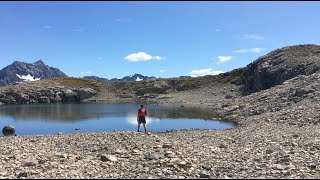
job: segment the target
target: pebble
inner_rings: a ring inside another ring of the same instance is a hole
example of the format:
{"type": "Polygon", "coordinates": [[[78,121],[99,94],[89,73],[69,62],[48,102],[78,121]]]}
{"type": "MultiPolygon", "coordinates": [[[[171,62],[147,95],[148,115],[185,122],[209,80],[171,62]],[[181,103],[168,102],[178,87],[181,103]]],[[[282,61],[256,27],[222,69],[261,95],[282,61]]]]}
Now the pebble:
{"type": "Polygon", "coordinates": [[[117,157],[116,157],[112,155],[101,155],[101,161],[107,161],[116,162],[117,161],[117,157]]]}

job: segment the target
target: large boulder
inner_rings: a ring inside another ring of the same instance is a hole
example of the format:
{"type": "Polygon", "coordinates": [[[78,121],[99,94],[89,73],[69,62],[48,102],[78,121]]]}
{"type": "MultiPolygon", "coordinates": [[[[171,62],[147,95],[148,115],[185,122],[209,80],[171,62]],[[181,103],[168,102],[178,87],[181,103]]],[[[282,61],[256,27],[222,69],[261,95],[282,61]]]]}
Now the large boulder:
{"type": "Polygon", "coordinates": [[[67,89],[63,91],[63,96],[61,98],[63,102],[79,102],[83,100],[91,97],[95,95],[96,95],[96,91],[90,88],[74,88],[71,90],[72,89],[67,89]]]}
{"type": "Polygon", "coordinates": [[[3,135],[6,136],[15,135],[15,127],[10,125],[6,126],[5,126],[2,131],[3,135]]]}
{"type": "Polygon", "coordinates": [[[63,91],[64,95],[62,98],[62,101],[65,102],[73,102],[80,101],[76,98],[78,98],[77,95],[77,93],[69,89],[67,89],[63,91]]]}
{"type": "Polygon", "coordinates": [[[287,80],[295,77],[299,75],[308,75],[312,74],[316,72],[320,72],[320,46],[306,44],[308,45],[299,45],[286,47],[278,49],[258,58],[258,59],[251,63],[243,69],[242,78],[244,82],[243,94],[245,95],[249,94],[273,87],[282,83],[287,80]]]}
{"type": "Polygon", "coordinates": [[[96,95],[96,91],[90,88],[80,88],[78,89],[73,89],[73,91],[77,94],[78,98],[79,101],[80,99],[80,101],[91,97],[95,95],[96,95]]]}

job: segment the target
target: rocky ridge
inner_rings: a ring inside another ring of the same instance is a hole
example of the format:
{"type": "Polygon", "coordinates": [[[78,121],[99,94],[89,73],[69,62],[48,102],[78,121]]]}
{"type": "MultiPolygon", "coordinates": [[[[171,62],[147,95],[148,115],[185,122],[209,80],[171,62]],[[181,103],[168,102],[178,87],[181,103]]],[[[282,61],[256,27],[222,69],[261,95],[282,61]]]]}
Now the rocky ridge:
{"type": "Polygon", "coordinates": [[[66,84],[55,82],[46,83],[46,81],[38,81],[34,82],[26,82],[15,85],[5,87],[0,90],[0,105],[11,104],[18,104],[41,103],[64,102],[79,102],[85,99],[87,99],[97,94],[96,90],[89,87],[81,87],[67,86],[66,84]]]}

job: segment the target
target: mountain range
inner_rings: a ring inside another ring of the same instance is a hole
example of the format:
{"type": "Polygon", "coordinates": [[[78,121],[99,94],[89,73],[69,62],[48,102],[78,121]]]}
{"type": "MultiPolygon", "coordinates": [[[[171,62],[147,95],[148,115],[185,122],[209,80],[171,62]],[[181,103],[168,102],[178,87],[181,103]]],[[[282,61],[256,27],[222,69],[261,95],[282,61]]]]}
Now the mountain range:
{"type": "Polygon", "coordinates": [[[144,76],[140,74],[133,74],[135,75],[126,76],[120,79],[119,78],[115,78],[108,80],[110,79],[104,78],[103,78],[95,76],[86,76],[82,78],[96,80],[101,81],[105,81],[103,82],[110,81],[134,81],[149,80],[156,79],[156,78],[152,76],[151,77],[147,76],[144,76]]]}
{"type": "MultiPolygon", "coordinates": [[[[21,82],[28,81],[33,81],[43,79],[59,77],[68,77],[66,74],[57,68],[51,67],[45,64],[42,60],[39,60],[33,63],[27,63],[18,61],[14,61],[12,64],[7,66],[1,70],[0,71],[0,86],[5,86],[21,82]]],[[[136,81],[156,79],[155,77],[144,76],[140,74],[133,74],[135,75],[126,76],[122,78],[118,78],[108,79],[95,76],[86,76],[82,78],[101,81],[107,82],[112,81],[136,81]]]]}

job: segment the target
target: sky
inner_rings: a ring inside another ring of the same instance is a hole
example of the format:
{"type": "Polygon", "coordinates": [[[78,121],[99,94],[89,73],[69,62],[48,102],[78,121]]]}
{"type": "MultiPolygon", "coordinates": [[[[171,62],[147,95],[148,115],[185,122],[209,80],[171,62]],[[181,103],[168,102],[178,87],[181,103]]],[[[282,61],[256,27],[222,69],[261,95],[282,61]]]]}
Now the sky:
{"type": "Polygon", "coordinates": [[[271,51],[281,47],[302,44],[320,44],[320,2],[305,2],[290,1],[280,2],[275,1],[267,2],[255,2],[249,1],[235,2],[227,1],[223,2],[207,1],[162,1],[94,1],[81,1],[75,2],[69,1],[17,2],[7,1],[0,3],[0,70],[15,61],[33,63],[40,59],[49,66],[58,68],[70,77],[97,76],[110,79],[119,78],[137,73],[147,76],[151,76],[167,78],[172,77],[213,75],[246,66],[253,61],[271,51]]]}

